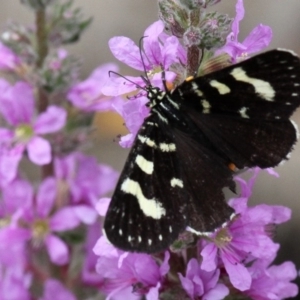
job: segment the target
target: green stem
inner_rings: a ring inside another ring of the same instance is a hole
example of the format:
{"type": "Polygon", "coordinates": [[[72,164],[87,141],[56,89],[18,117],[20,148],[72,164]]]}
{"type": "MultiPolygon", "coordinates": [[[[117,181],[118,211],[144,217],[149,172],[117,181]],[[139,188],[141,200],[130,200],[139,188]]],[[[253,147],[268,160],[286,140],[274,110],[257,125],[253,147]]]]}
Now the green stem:
{"type": "MultiPolygon", "coordinates": [[[[48,48],[48,35],[47,28],[46,11],[43,7],[43,9],[38,9],[35,16],[36,20],[36,41],[37,53],[38,57],[36,63],[36,68],[39,69],[43,66],[46,57],[47,57],[49,49],[48,48]]],[[[40,84],[37,89],[37,97],[38,109],[39,113],[45,112],[49,104],[48,96],[46,92],[40,84]]],[[[42,177],[45,178],[49,176],[53,175],[53,163],[51,162],[47,165],[42,166],[42,177]]]]}

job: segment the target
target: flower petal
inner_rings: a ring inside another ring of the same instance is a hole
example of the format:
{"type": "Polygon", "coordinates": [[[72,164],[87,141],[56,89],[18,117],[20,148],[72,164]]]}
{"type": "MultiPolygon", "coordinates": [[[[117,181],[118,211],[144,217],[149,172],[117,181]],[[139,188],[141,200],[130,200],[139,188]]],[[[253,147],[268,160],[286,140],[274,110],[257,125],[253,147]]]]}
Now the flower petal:
{"type": "Polygon", "coordinates": [[[56,236],[51,234],[46,237],[45,242],[50,258],[50,259],[53,263],[58,265],[62,265],[66,264],[69,260],[69,254],[67,245],[59,238],[56,236]]]}
{"type": "Polygon", "coordinates": [[[229,290],[224,284],[218,283],[214,288],[210,290],[206,293],[204,294],[202,299],[209,300],[221,300],[225,298],[229,293],[229,290]]]}
{"type": "Polygon", "coordinates": [[[85,205],[77,205],[73,207],[73,209],[78,219],[83,223],[87,225],[89,225],[93,224],[96,220],[98,215],[96,210],[93,208],[89,206],[85,205]]]}
{"type": "Polygon", "coordinates": [[[33,137],[27,145],[27,149],[29,158],[32,162],[38,165],[42,165],[50,163],[51,159],[51,148],[50,144],[46,139],[39,137],[35,136],[37,137],[33,137]]]}
{"type": "Polygon", "coordinates": [[[210,243],[205,246],[201,252],[201,256],[203,257],[203,260],[200,267],[201,267],[202,270],[208,271],[212,271],[216,269],[217,265],[216,265],[217,247],[212,243],[210,243]]]}
{"type": "Polygon", "coordinates": [[[130,39],[126,37],[118,36],[114,37],[109,40],[109,46],[111,51],[116,58],[122,62],[133,68],[138,70],[143,71],[143,65],[141,60],[141,56],[139,47],[130,39]]]}
{"type": "Polygon", "coordinates": [[[58,211],[51,217],[49,225],[50,225],[51,230],[56,231],[62,231],[74,229],[76,227],[80,224],[80,221],[75,212],[73,208],[74,207],[64,207],[58,211]]]}
{"type": "Polygon", "coordinates": [[[228,259],[227,259],[226,255],[222,255],[222,259],[226,270],[229,276],[230,281],[235,288],[241,291],[244,291],[249,289],[251,285],[252,279],[250,274],[246,267],[241,264],[237,262],[233,263],[228,259]]]}
{"type": "Polygon", "coordinates": [[[57,191],[56,180],[52,177],[47,177],[40,185],[37,194],[36,198],[37,210],[38,215],[43,218],[47,216],[52,208],[55,200],[56,199],[57,191]]]}
{"type": "Polygon", "coordinates": [[[104,198],[99,199],[96,204],[96,207],[95,208],[99,215],[101,216],[105,216],[109,206],[109,204],[111,200],[111,198],[104,197],[104,198]]]}
{"type": "Polygon", "coordinates": [[[272,29],[268,26],[264,26],[266,25],[259,24],[259,25],[255,27],[245,39],[242,43],[246,48],[246,52],[249,53],[254,53],[262,50],[270,44],[272,37],[272,29]]]}
{"type": "Polygon", "coordinates": [[[49,106],[46,111],[42,113],[38,116],[36,121],[34,125],[34,132],[37,134],[44,134],[56,132],[64,127],[66,122],[67,113],[63,108],[56,106],[52,105],[54,106],[49,106]]]}

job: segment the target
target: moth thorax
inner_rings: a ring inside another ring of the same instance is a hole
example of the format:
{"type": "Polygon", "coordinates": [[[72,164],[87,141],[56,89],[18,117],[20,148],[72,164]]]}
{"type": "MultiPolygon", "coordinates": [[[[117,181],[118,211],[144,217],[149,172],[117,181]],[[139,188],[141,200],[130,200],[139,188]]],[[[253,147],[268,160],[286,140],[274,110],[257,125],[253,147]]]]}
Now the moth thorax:
{"type": "Polygon", "coordinates": [[[149,105],[147,106],[152,107],[154,106],[164,98],[165,94],[166,93],[158,88],[154,87],[149,87],[147,90],[147,97],[150,101],[149,105]]]}

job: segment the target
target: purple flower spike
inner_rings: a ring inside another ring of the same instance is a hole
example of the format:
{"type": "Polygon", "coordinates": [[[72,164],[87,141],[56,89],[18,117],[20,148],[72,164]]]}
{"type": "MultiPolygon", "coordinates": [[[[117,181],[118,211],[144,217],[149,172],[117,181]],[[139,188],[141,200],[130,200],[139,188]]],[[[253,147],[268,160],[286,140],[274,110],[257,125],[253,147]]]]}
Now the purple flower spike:
{"type": "Polygon", "coordinates": [[[196,259],[192,258],[189,262],[187,266],[186,274],[185,278],[182,274],[178,274],[182,285],[185,290],[191,299],[200,299],[213,300],[220,300],[225,298],[229,294],[229,290],[224,284],[218,283],[220,273],[219,269],[208,272],[201,270],[200,266],[196,259]]]}
{"type": "Polygon", "coordinates": [[[237,62],[240,58],[244,58],[251,54],[262,50],[268,46],[272,38],[272,31],[270,27],[265,25],[261,24],[255,27],[245,39],[242,43],[238,42],[239,27],[239,23],[244,17],[244,11],[243,0],[238,0],[236,6],[236,16],[232,24],[232,32],[227,36],[227,40],[225,45],[221,48],[217,50],[217,54],[224,52],[227,52],[230,56],[233,62],[237,62]]]}

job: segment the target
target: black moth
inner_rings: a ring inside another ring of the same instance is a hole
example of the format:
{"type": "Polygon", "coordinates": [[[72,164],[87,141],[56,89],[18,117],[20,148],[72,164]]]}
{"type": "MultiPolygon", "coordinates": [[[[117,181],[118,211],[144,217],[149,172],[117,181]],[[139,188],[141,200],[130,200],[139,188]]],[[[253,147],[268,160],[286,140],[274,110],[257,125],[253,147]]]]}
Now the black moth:
{"type": "Polygon", "coordinates": [[[106,216],[104,227],[108,240],[118,248],[129,251],[152,253],[166,249],[178,236],[188,226],[201,233],[212,232],[231,218],[233,211],[225,201],[222,189],[228,187],[234,190],[233,172],[228,166],[232,163],[239,169],[257,166],[263,168],[274,167],[287,158],[297,139],[297,130],[295,124],[288,119],[300,104],[300,59],[290,51],[282,50],[272,50],[210,74],[184,82],[171,92],[163,91],[151,86],[146,87],[149,100],[150,114],[145,120],[138,133],[117,185],[106,216]]]}

